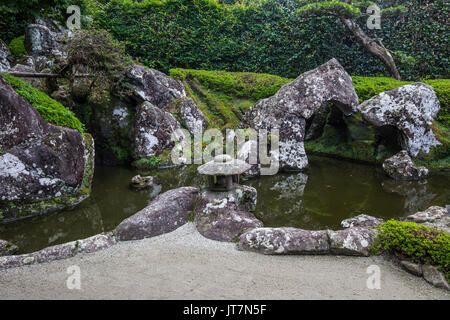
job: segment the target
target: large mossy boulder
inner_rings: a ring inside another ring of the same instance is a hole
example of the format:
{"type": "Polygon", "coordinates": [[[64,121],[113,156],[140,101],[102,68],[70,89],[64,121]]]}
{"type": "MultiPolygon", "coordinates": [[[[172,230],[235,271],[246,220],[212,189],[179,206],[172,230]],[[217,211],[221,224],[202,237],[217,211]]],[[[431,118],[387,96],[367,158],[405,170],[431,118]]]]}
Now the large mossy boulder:
{"type": "Polygon", "coordinates": [[[10,51],[7,45],[0,39],[0,72],[3,72],[9,70],[11,66],[12,56],[10,51]]]}
{"type": "Polygon", "coordinates": [[[262,227],[263,223],[254,216],[253,211],[255,210],[257,201],[257,191],[252,187],[242,185],[238,185],[234,190],[220,192],[206,190],[201,193],[197,201],[194,220],[197,230],[205,237],[213,240],[230,242],[237,240],[241,234],[250,229],[262,227]]]}
{"type": "MultiPolygon", "coordinates": [[[[304,169],[308,164],[308,160],[304,148],[305,133],[308,119],[315,117],[316,122],[312,119],[314,131],[321,131],[325,124],[324,120],[331,104],[335,105],[344,115],[351,115],[357,111],[356,107],[359,103],[358,97],[353,86],[352,79],[335,58],[313,70],[306,72],[293,81],[283,86],[274,96],[259,101],[246,113],[240,127],[242,128],[265,129],[269,131],[273,129],[279,129],[280,159],[281,169],[296,170],[304,169]]],[[[318,133],[311,133],[312,138],[318,133]]]]}
{"type": "Polygon", "coordinates": [[[157,107],[146,101],[139,107],[135,119],[134,159],[149,158],[161,154],[164,150],[173,148],[175,144],[172,134],[178,129],[180,128],[180,125],[171,114],[157,107]]]}
{"type": "Polygon", "coordinates": [[[358,108],[361,113],[364,120],[376,127],[384,127],[388,126],[395,127],[400,133],[400,142],[402,147],[412,156],[417,156],[421,153],[428,154],[433,146],[437,146],[441,144],[436,137],[432,129],[433,120],[436,119],[440,109],[440,104],[437,95],[432,87],[423,83],[416,83],[403,86],[390,91],[384,92],[362,103],[358,108]]]}
{"type": "Polygon", "coordinates": [[[35,108],[26,100],[20,96],[4,78],[0,75],[0,175],[2,183],[0,187],[0,213],[4,217],[4,221],[8,221],[48,212],[74,205],[89,197],[93,168],[94,147],[92,137],[87,134],[83,134],[76,130],[51,124],[44,120],[35,108]]]}
{"type": "Polygon", "coordinates": [[[153,237],[173,231],[185,224],[193,211],[199,190],[192,187],[181,188],[170,190],[156,197],[147,207],[130,217],[121,222],[116,229],[116,235],[120,241],[136,240],[153,237]]]}
{"type": "Polygon", "coordinates": [[[424,167],[417,167],[412,160],[407,151],[403,150],[394,156],[390,158],[385,160],[383,164],[383,168],[387,175],[396,180],[418,180],[426,178],[428,175],[429,170],[424,167]]]}

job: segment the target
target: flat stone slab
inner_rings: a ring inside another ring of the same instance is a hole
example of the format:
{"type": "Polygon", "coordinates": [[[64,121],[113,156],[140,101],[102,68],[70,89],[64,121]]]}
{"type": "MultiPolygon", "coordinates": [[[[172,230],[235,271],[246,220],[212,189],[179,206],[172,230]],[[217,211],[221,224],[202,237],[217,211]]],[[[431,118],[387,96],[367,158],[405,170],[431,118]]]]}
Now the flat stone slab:
{"type": "Polygon", "coordinates": [[[29,254],[15,255],[0,257],[0,269],[5,269],[41,263],[43,263],[70,258],[79,253],[91,253],[103,250],[116,244],[116,240],[112,232],[104,234],[100,234],[81,240],[74,241],[49,247],[29,254]]]}
{"type": "Polygon", "coordinates": [[[330,252],[327,231],[311,231],[293,228],[259,228],[248,231],[241,236],[237,246],[239,250],[253,251],[269,255],[304,254],[326,254],[330,252]]]}
{"type": "Polygon", "coordinates": [[[240,235],[249,229],[263,227],[263,223],[255,217],[251,211],[254,211],[257,203],[257,191],[252,187],[239,185],[233,190],[224,192],[208,191],[203,191],[200,195],[196,206],[194,222],[200,234],[209,239],[220,241],[232,241],[237,240],[240,235]]]}
{"type": "Polygon", "coordinates": [[[9,242],[4,240],[0,240],[0,256],[7,256],[15,254],[18,250],[18,247],[15,245],[9,242]]]}
{"type": "Polygon", "coordinates": [[[223,210],[216,213],[208,214],[201,212],[197,213],[194,221],[199,232],[201,234],[205,237],[212,240],[232,242],[237,239],[241,234],[250,229],[263,227],[263,223],[259,220],[250,212],[233,210],[223,210]]]}
{"type": "Polygon", "coordinates": [[[442,272],[439,271],[436,267],[429,265],[423,265],[422,268],[423,272],[423,276],[425,280],[434,286],[445,289],[450,290],[450,286],[442,272]]]}
{"type": "Polygon", "coordinates": [[[446,208],[435,206],[433,206],[424,211],[418,212],[405,218],[406,221],[410,221],[429,227],[433,227],[444,231],[450,234],[450,215],[446,208]]]}
{"type": "Polygon", "coordinates": [[[380,225],[385,221],[382,219],[367,215],[363,214],[360,215],[347,219],[343,220],[339,225],[343,228],[349,228],[358,227],[369,228],[376,227],[380,225]]]}
{"type": "Polygon", "coordinates": [[[173,231],[185,224],[188,220],[189,216],[192,212],[198,195],[199,189],[192,187],[181,188],[170,190],[158,196],[145,208],[134,215],[122,221],[116,229],[116,235],[120,241],[137,240],[156,236],[173,231]]]}
{"type": "Polygon", "coordinates": [[[329,230],[328,235],[330,242],[330,247],[331,253],[339,255],[370,256],[370,249],[378,233],[376,229],[363,228],[357,227],[336,231],[329,230]]]}

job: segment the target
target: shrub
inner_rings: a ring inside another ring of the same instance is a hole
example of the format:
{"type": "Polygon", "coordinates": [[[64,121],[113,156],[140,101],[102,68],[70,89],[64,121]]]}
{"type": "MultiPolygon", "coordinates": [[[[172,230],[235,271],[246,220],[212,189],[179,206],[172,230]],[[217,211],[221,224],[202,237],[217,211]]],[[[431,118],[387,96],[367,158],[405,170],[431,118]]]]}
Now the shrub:
{"type": "Polygon", "coordinates": [[[196,79],[201,82],[202,85],[210,89],[233,95],[237,97],[241,97],[259,100],[273,95],[279,90],[281,86],[291,81],[290,79],[284,78],[278,76],[260,73],[234,72],[197,70],[177,69],[171,69],[169,73],[171,77],[177,78],[181,80],[190,79],[196,79]]]}
{"type": "Polygon", "coordinates": [[[17,58],[21,57],[27,54],[27,50],[26,52],[24,41],[25,41],[25,35],[23,35],[21,36],[16,38],[11,41],[9,45],[9,49],[12,55],[17,58]]]}
{"type": "Polygon", "coordinates": [[[132,59],[125,53],[125,49],[123,45],[112,37],[108,32],[101,30],[88,29],[77,32],[67,39],[67,59],[62,60],[55,68],[55,72],[72,79],[74,71],[81,65],[87,67],[87,73],[92,76],[89,80],[91,81],[90,86],[91,92],[99,87],[102,92],[105,88],[118,94],[120,89],[119,84],[122,76],[132,63],[132,59]]]}
{"type": "Polygon", "coordinates": [[[83,133],[84,129],[82,124],[69,109],[65,108],[62,104],[54,100],[44,93],[35,88],[29,84],[17,78],[5,73],[1,74],[10,84],[14,88],[16,92],[29,102],[40,114],[45,120],[53,124],[60,126],[71,128],[83,133]]]}
{"type": "Polygon", "coordinates": [[[393,220],[389,220],[379,227],[379,233],[377,242],[375,246],[375,250],[386,250],[410,259],[417,263],[434,265],[445,274],[448,281],[450,281],[450,234],[444,231],[419,225],[413,222],[401,222],[393,220]]]}
{"type": "MultiPolygon", "coordinates": [[[[183,80],[196,79],[203,87],[235,96],[257,100],[269,97],[273,95],[285,84],[294,79],[285,78],[274,75],[253,73],[239,72],[213,71],[184,69],[170,69],[170,76],[183,80]]],[[[392,78],[386,77],[368,77],[354,76],[352,77],[355,88],[361,103],[382,92],[392,90],[401,86],[414,83],[410,81],[398,81],[392,78]]],[[[438,116],[437,120],[447,126],[450,126],[450,79],[439,79],[437,80],[424,80],[423,82],[433,87],[441,103],[441,110],[438,116]]]]}
{"type": "Polygon", "coordinates": [[[162,161],[161,157],[154,156],[149,158],[144,158],[137,160],[132,163],[132,166],[139,169],[152,169],[157,168],[157,167],[161,162],[162,161]]]}
{"type": "MultiPolygon", "coordinates": [[[[109,31],[127,45],[127,52],[148,66],[165,71],[176,67],[214,70],[243,71],[276,74],[287,77],[294,77],[334,57],[353,75],[376,76],[387,73],[381,62],[371,54],[334,18],[301,18],[295,12],[302,4],[297,0],[234,1],[238,4],[221,5],[215,0],[150,0],[146,1],[110,0],[93,17],[94,24],[109,31]]],[[[404,5],[408,11],[408,15],[383,17],[382,29],[375,31],[366,29],[366,17],[359,18],[360,26],[371,36],[381,39],[386,47],[396,53],[395,58],[401,74],[406,79],[418,79],[422,77],[445,78],[449,73],[448,47],[450,38],[447,25],[448,7],[445,1],[399,0],[373,0],[382,7],[404,5]]]]}

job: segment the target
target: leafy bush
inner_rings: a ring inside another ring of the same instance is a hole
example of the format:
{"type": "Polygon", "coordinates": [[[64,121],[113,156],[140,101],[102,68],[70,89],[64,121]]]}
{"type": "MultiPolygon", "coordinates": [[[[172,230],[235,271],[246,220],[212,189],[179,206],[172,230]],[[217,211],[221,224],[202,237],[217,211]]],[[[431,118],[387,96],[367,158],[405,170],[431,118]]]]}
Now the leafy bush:
{"type": "MultiPolygon", "coordinates": [[[[212,70],[243,71],[275,74],[287,77],[294,77],[321,64],[335,56],[352,75],[375,76],[387,74],[381,62],[365,50],[348,31],[344,29],[336,18],[301,18],[294,12],[302,6],[298,0],[277,0],[247,1],[248,4],[222,5],[213,0],[184,0],[148,1],[110,0],[93,15],[93,24],[109,31],[126,45],[128,53],[150,67],[167,72],[171,68],[190,68],[212,70]]],[[[407,6],[408,14],[401,17],[383,17],[381,31],[365,30],[370,36],[383,39],[384,46],[395,52],[400,73],[405,79],[436,78],[448,78],[450,70],[448,52],[450,34],[447,22],[449,8],[444,1],[431,1],[413,0],[406,2],[398,0],[390,0],[388,4],[379,0],[381,7],[403,5],[407,6]]],[[[367,16],[357,21],[365,29],[367,16]]]]}
{"type": "MultiPolygon", "coordinates": [[[[265,74],[238,72],[214,71],[183,69],[178,68],[169,70],[170,76],[183,80],[190,80],[194,79],[200,82],[201,85],[206,88],[238,97],[248,98],[253,100],[257,100],[269,97],[273,95],[285,84],[293,80],[273,75],[265,74]]],[[[399,81],[392,78],[384,77],[369,77],[353,76],[352,79],[361,103],[382,92],[392,90],[401,86],[414,83],[410,81],[399,81]]],[[[449,127],[450,105],[450,79],[439,79],[437,80],[424,80],[423,82],[433,87],[441,103],[441,110],[438,116],[438,121],[449,127]]]]}
{"type": "Polygon", "coordinates": [[[389,220],[379,227],[379,234],[375,250],[387,250],[411,259],[415,262],[423,264],[430,264],[434,265],[445,274],[448,281],[450,281],[450,236],[447,232],[433,228],[429,228],[412,222],[401,222],[393,220],[389,220]]]}
{"type": "Polygon", "coordinates": [[[177,69],[171,69],[169,73],[171,77],[177,78],[181,80],[192,79],[196,79],[201,82],[202,85],[210,89],[215,90],[236,96],[237,97],[243,97],[258,100],[274,95],[279,90],[281,86],[291,81],[290,79],[284,78],[277,76],[266,74],[254,73],[236,72],[214,71],[197,70],[177,69]]]}
{"type": "Polygon", "coordinates": [[[157,166],[161,163],[162,159],[159,157],[154,156],[149,158],[144,158],[134,161],[131,165],[136,168],[141,169],[152,169],[157,168],[157,166]]]}
{"type": "Polygon", "coordinates": [[[10,84],[14,88],[16,92],[29,102],[40,114],[45,120],[56,125],[71,128],[83,133],[83,125],[74,115],[70,110],[66,108],[60,103],[54,100],[44,93],[35,88],[29,84],[17,78],[3,72],[3,76],[10,84]]]}
{"type": "Polygon", "coordinates": [[[27,54],[27,50],[26,52],[24,41],[25,41],[25,35],[23,35],[21,36],[16,38],[11,41],[9,45],[9,49],[12,55],[17,58],[21,57],[27,54]]]}

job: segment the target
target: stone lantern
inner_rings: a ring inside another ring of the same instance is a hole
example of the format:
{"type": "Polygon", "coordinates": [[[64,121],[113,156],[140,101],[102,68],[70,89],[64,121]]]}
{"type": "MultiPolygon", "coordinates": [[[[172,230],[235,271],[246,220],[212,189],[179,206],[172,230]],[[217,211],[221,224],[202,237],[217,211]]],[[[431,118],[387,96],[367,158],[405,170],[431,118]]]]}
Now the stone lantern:
{"type": "Polygon", "coordinates": [[[239,175],[245,172],[251,168],[251,166],[245,162],[238,159],[234,159],[230,156],[225,154],[216,156],[213,161],[211,161],[199,167],[198,168],[198,173],[209,176],[209,189],[213,191],[229,191],[234,190],[239,183],[239,175]]]}

